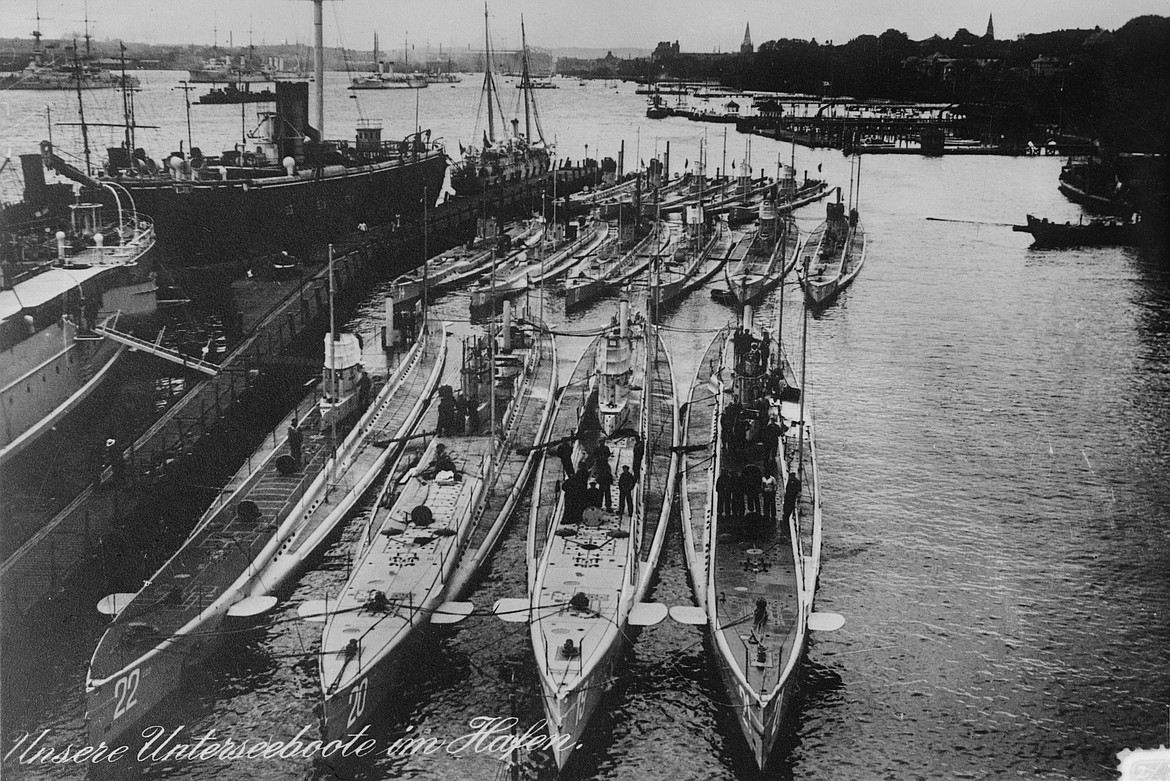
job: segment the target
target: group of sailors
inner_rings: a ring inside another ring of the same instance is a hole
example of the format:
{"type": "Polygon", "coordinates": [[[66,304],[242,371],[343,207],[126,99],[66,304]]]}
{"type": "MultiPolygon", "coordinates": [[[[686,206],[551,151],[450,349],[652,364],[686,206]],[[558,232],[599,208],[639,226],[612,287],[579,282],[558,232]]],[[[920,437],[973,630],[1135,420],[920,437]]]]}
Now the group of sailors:
{"type": "Polygon", "coordinates": [[[718,512],[721,519],[732,518],[744,518],[751,514],[758,515],[769,521],[776,521],[776,503],[778,483],[774,460],[761,466],[754,463],[748,464],[741,469],[727,468],[723,469],[715,482],[718,501],[718,512]]]}
{"type": "Polygon", "coordinates": [[[480,414],[478,401],[467,397],[461,392],[456,394],[449,385],[443,385],[438,389],[439,401],[436,435],[441,436],[448,436],[478,433],[480,425],[480,414]]]}
{"type": "MultiPolygon", "coordinates": [[[[735,367],[737,374],[744,377],[759,377],[767,370],[771,347],[771,339],[767,330],[762,331],[762,337],[754,337],[748,329],[739,326],[732,336],[734,349],[735,367]]],[[[781,374],[780,380],[782,384],[783,379],[781,374]]]]}
{"type": "Polygon", "coordinates": [[[769,368],[771,341],[766,330],[759,339],[742,327],[732,335],[737,377],[751,380],[736,390],[755,395],[754,401],[742,402],[739,392],[724,408],[719,422],[723,451],[722,468],[716,480],[717,510],[720,518],[742,518],[754,515],[775,522],[779,481],[777,457],[786,427],[779,412],[780,402],[788,388],[781,366],[769,368]]]}
{"type": "Polygon", "coordinates": [[[640,476],[640,466],[644,450],[644,444],[639,436],[633,447],[633,472],[630,465],[623,465],[620,473],[615,477],[610,461],[612,452],[604,442],[600,443],[593,452],[575,466],[572,459],[573,445],[567,440],[558,445],[557,454],[561,460],[565,475],[560,487],[564,494],[564,508],[563,523],[568,524],[577,524],[581,522],[587,509],[594,508],[613,512],[612,488],[616,482],[618,489],[618,519],[626,513],[633,515],[633,493],[640,476]]]}

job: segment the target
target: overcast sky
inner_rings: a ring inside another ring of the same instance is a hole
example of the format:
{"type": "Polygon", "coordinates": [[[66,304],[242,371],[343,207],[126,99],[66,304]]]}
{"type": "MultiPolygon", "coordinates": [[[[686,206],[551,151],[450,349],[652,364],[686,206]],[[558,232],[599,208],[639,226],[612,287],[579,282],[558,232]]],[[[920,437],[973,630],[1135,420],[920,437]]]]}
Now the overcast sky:
{"type": "MultiPolygon", "coordinates": [[[[1141,14],[1170,15],[1170,0],[741,0],[490,0],[493,45],[508,49],[519,44],[519,19],[524,14],[530,45],[542,47],[637,47],[651,50],[658,40],[678,40],[683,51],[737,50],[748,22],[754,43],[785,37],[842,43],[860,34],[879,34],[890,27],[901,30],[918,40],[936,34],[948,37],[961,27],[982,35],[991,12],[997,38],[1012,38],[1021,33],[1068,28],[1115,28],[1141,14]]],[[[230,31],[237,46],[247,44],[250,27],[254,43],[310,42],[312,11],[310,0],[88,0],[88,13],[95,38],[157,43],[212,43],[218,27],[218,43],[226,45],[230,31]]],[[[325,4],[325,45],[370,49],[374,30],[378,32],[384,49],[400,48],[406,37],[418,52],[427,47],[482,48],[482,3],[475,0],[331,0],[325,4]]],[[[41,32],[51,39],[83,32],[87,0],[40,0],[41,32]]],[[[26,37],[35,28],[36,0],[0,0],[0,37],[26,37]]]]}

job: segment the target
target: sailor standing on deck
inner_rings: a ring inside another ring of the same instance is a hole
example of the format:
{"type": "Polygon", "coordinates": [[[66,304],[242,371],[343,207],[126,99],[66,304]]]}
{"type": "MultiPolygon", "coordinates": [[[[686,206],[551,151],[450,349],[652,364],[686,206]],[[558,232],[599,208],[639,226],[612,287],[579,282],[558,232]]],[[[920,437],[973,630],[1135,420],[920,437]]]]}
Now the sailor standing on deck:
{"type": "Polygon", "coordinates": [[[757,464],[749,464],[742,470],[740,481],[740,487],[743,495],[746,513],[759,513],[762,490],[762,474],[757,464]]]}
{"type": "Polygon", "coordinates": [[[560,459],[566,477],[571,476],[574,472],[574,468],[572,460],[573,446],[568,440],[562,442],[557,448],[556,452],[560,459]]]}
{"type": "Polygon", "coordinates": [[[762,478],[762,492],[765,517],[773,523],[776,519],[776,506],[777,480],[770,472],[762,478]]]}
{"type": "Polygon", "coordinates": [[[368,406],[369,402],[371,383],[370,377],[362,365],[358,364],[357,369],[360,375],[357,384],[359,410],[360,409],[364,410],[368,406]]]}
{"type": "Polygon", "coordinates": [[[596,481],[591,481],[586,489],[584,493],[584,504],[586,509],[591,507],[601,509],[603,501],[602,492],[596,481]]]}
{"type": "Polygon", "coordinates": [[[774,418],[769,418],[768,422],[762,429],[760,435],[760,439],[764,449],[764,457],[769,461],[773,461],[777,455],[779,444],[783,431],[781,424],[774,418]]]}
{"type": "Polygon", "coordinates": [[[753,637],[758,640],[761,639],[768,621],[768,606],[766,598],[760,597],[756,602],[754,614],[753,629],[753,637]]]}
{"type": "Polygon", "coordinates": [[[584,470],[579,470],[563,480],[562,489],[564,493],[564,516],[566,524],[575,524],[579,523],[586,505],[585,493],[587,489],[586,482],[586,474],[584,470]]]}
{"type": "Polygon", "coordinates": [[[622,517],[623,510],[627,510],[632,518],[633,515],[633,491],[637,481],[635,476],[630,470],[629,465],[623,465],[621,474],[618,479],[619,495],[619,501],[618,518],[622,517]]]}
{"type": "Polygon", "coordinates": [[[716,481],[716,489],[718,504],[718,516],[720,519],[730,517],[733,513],[733,503],[732,498],[735,488],[733,475],[728,471],[722,471],[716,481]]]}
{"type": "Polygon", "coordinates": [[[299,466],[301,462],[301,457],[304,435],[300,430],[295,419],[289,424],[288,437],[287,437],[291,456],[299,466]]]}
{"type": "Polygon", "coordinates": [[[594,471],[597,484],[602,494],[605,509],[612,512],[612,500],[611,491],[614,479],[611,467],[607,458],[602,458],[597,460],[594,466],[594,471]]]}
{"type": "Polygon", "coordinates": [[[436,434],[441,437],[463,432],[456,430],[456,403],[452,389],[448,385],[444,385],[439,388],[438,393],[440,399],[438,407],[436,434]]]}

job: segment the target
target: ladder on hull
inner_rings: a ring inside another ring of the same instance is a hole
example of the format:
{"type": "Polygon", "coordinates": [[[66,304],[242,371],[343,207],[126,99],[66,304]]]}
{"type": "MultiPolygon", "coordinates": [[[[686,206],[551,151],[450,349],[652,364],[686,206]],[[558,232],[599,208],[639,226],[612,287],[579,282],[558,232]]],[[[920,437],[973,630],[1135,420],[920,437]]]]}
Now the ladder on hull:
{"type": "Polygon", "coordinates": [[[184,354],[172,349],[163,346],[158,342],[150,342],[103,325],[95,328],[95,332],[112,340],[126,345],[141,351],[201,372],[211,376],[216,376],[220,371],[220,366],[184,354]]]}

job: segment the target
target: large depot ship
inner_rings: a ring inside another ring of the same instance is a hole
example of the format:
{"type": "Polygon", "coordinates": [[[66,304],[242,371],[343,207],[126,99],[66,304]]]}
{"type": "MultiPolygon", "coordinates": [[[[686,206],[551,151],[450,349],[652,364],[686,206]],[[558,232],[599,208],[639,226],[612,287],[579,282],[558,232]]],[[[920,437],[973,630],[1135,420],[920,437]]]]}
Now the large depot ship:
{"type": "MultiPolygon", "coordinates": [[[[443,184],[448,163],[441,145],[430,140],[429,130],[416,132],[400,141],[382,141],[382,128],[368,121],[357,128],[355,140],[324,140],[322,26],[316,25],[316,122],[309,124],[308,82],[276,82],[276,110],[261,112],[248,144],[209,157],[193,146],[186,155],[174,154],[161,162],[151,158],[140,148],[110,147],[105,167],[96,174],[81,170],[56,154],[50,141],[41,142],[45,167],[85,184],[107,183],[129,193],[137,211],[152,218],[168,258],[186,265],[212,265],[256,255],[295,250],[335,241],[360,229],[422,216],[424,195],[436,196],[443,184]]],[[[319,20],[321,2],[314,2],[319,20]]]]}
{"type": "Polygon", "coordinates": [[[25,155],[26,201],[0,210],[0,465],[9,460],[73,409],[100,384],[124,348],[94,330],[121,320],[123,330],[132,318],[153,312],[157,304],[151,265],[156,236],[149,220],[130,211],[107,217],[98,203],[49,204],[40,197],[52,191],[44,185],[38,155],[25,155]]]}

